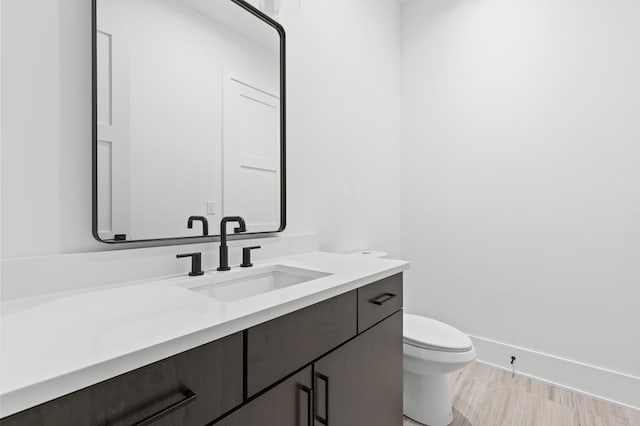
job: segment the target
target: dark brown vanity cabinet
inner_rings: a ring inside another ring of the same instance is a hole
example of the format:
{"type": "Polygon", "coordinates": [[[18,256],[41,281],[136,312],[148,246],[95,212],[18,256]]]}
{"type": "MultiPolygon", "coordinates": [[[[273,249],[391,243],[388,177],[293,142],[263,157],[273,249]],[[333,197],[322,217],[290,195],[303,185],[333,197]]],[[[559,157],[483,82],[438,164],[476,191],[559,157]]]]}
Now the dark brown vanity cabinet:
{"type": "Polygon", "coordinates": [[[402,312],[399,311],[321,358],[278,385],[266,391],[227,417],[218,422],[216,426],[387,426],[401,425],[402,420],[402,312]]]}
{"type": "Polygon", "coordinates": [[[400,425],[402,421],[402,275],[396,275],[246,330],[247,378],[248,397],[253,400],[216,425],[227,426],[273,426],[387,426],[400,425]],[[268,387],[300,368],[305,368],[273,388],[268,387]],[[308,405],[312,403],[313,416],[308,418],[308,405]],[[313,401],[308,399],[313,392],[313,401]]]}
{"type": "Polygon", "coordinates": [[[243,331],[121,375],[0,420],[0,426],[33,426],[187,425],[202,426],[215,422],[216,426],[391,426],[402,423],[402,275],[398,274],[263,323],[243,331]]]}

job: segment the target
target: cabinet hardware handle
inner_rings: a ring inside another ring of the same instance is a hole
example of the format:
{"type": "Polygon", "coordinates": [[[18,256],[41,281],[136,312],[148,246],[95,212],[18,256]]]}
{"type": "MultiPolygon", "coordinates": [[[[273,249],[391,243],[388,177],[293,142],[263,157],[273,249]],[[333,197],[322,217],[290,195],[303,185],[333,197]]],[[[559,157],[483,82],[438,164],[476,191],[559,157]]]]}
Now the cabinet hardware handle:
{"type": "Polygon", "coordinates": [[[372,303],[380,306],[387,302],[393,298],[396,297],[396,294],[388,293],[386,293],[382,295],[375,298],[370,301],[372,303]]]}
{"type": "Polygon", "coordinates": [[[177,402],[151,415],[140,421],[133,424],[133,426],[146,426],[151,424],[166,416],[179,409],[195,401],[197,397],[195,393],[189,389],[184,389],[181,391],[184,396],[184,398],[177,402]]]}
{"type": "Polygon", "coordinates": [[[324,394],[325,402],[325,414],[323,418],[318,414],[315,415],[317,421],[322,424],[328,426],[329,424],[329,377],[319,373],[317,373],[316,376],[319,379],[325,382],[325,390],[324,394]]]}
{"type": "Polygon", "coordinates": [[[310,388],[304,385],[300,384],[300,388],[303,392],[307,394],[307,408],[308,426],[313,426],[313,390],[310,388]]]}

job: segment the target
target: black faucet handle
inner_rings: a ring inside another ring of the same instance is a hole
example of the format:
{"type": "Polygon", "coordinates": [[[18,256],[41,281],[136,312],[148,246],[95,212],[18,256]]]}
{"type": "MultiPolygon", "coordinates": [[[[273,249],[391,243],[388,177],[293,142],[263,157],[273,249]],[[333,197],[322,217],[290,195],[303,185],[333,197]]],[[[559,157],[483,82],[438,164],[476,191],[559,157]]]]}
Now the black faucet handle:
{"type": "Polygon", "coordinates": [[[175,256],[178,258],[182,258],[191,257],[192,263],[191,268],[191,272],[189,272],[189,276],[199,276],[205,274],[202,270],[201,263],[202,256],[200,252],[196,252],[192,253],[179,254],[175,256]]]}
{"type": "Polygon", "coordinates": [[[253,266],[251,262],[251,251],[256,249],[260,249],[262,247],[260,246],[252,246],[250,247],[244,247],[243,250],[243,261],[241,265],[239,266],[244,267],[249,267],[253,266]]]}

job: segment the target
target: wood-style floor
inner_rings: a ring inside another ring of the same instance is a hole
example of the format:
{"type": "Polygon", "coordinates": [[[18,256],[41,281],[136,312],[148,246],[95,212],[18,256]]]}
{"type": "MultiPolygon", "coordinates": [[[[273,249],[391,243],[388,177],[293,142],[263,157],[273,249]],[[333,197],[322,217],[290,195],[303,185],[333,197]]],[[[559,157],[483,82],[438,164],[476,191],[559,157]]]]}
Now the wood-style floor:
{"type": "MultiPolygon", "coordinates": [[[[611,404],[518,375],[512,378],[510,373],[475,362],[459,372],[451,375],[450,380],[453,408],[453,426],[640,426],[640,412],[611,404]]],[[[420,424],[405,418],[403,426],[412,426],[420,424]]]]}

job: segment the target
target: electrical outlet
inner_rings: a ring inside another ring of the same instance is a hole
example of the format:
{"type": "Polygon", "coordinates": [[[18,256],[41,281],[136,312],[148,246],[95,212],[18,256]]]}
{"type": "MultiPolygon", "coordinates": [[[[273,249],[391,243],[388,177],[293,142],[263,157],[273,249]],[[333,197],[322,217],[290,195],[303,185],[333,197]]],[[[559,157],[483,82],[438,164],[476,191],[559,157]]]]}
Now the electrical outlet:
{"type": "Polygon", "coordinates": [[[216,202],[214,201],[208,201],[207,204],[207,215],[215,215],[216,213],[216,202]]]}

